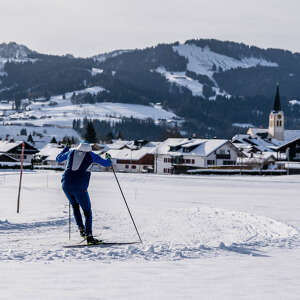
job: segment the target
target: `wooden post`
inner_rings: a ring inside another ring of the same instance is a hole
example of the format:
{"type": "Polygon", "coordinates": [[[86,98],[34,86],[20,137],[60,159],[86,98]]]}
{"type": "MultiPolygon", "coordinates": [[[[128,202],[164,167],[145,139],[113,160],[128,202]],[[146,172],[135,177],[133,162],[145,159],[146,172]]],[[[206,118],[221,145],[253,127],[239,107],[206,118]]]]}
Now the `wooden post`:
{"type": "Polygon", "coordinates": [[[22,146],[21,159],[20,174],[19,187],[18,192],[17,209],[17,213],[21,212],[20,211],[20,197],[22,181],[23,170],[24,154],[25,143],[23,141],[22,146]]]}

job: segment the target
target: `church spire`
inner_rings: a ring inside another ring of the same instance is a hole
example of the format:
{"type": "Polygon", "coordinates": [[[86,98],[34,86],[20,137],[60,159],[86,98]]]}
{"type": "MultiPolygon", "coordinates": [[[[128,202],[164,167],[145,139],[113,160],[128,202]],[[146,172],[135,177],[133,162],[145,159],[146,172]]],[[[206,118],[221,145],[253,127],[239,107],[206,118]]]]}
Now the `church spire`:
{"type": "Polygon", "coordinates": [[[275,98],[274,104],[273,111],[277,111],[275,112],[281,111],[280,95],[279,90],[279,83],[277,83],[276,93],[275,98]]]}

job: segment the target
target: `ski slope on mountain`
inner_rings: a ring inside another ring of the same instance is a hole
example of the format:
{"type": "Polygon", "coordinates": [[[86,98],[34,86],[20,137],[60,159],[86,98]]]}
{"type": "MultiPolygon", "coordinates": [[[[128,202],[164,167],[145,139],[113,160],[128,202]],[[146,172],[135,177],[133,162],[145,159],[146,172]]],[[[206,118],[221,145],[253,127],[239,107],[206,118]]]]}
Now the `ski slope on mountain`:
{"type": "MultiPolygon", "coordinates": [[[[101,285],[101,299],[181,299],[186,296],[190,299],[199,299],[199,295],[207,299],[296,299],[300,291],[299,283],[300,239],[299,235],[300,223],[299,213],[300,207],[297,195],[299,176],[281,177],[227,177],[165,176],[133,174],[117,174],[143,240],[144,244],[73,249],[67,249],[62,246],[77,243],[81,240],[72,221],[72,240],[68,242],[68,205],[60,186],[61,173],[47,172],[28,173],[24,175],[20,215],[15,214],[18,176],[15,172],[0,173],[1,200],[0,205],[0,257],[3,273],[0,283],[1,292],[0,299],[22,295],[22,299],[37,299],[46,292],[49,299],[96,299],[101,285]],[[17,280],[20,284],[15,286],[17,280]]],[[[90,188],[94,217],[94,234],[110,242],[130,242],[138,240],[112,173],[93,173],[90,188]]]]}
{"type": "MultiPolygon", "coordinates": [[[[216,53],[211,50],[207,47],[202,48],[195,45],[187,44],[182,44],[173,46],[173,51],[186,58],[188,62],[186,71],[190,71],[200,75],[205,75],[210,79],[213,84],[212,89],[216,95],[209,98],[211,100],[215,100],[217,95],[231,97],[227,92],[220,89],[218,84],[214,78],[215,73],[241,68],[245,69],[259,66],[270,67],[278,67],[280,66],[276,63],[268,61],[262,58],[254,57],[245,57],[238,59],[216,53]]],[[[162,66],[161,66],[155,70],[164,76],[170,82],[186,88],[190,90],[194,96],[206,97],[203,93],[203,86],[207,83],[202,83],[198,79],[194,79],[186,75],[186,72],[174,72],[167,70],[162,66]]]]}
{"type": "Polygon", "coordinates": [[[253,57],[245,57],[239,60],[232,57],[227,56],[216,53],[210,50],[209,47],[201,48],[194,45],[182,44],[177,46],[173,46],[174,51],[188,59],[187,69],[198,74],[205,75],[212,79],[214,72],[222,71],[226,71],[231,69],[242,68],[249,68],[258,66],[275,67],[280,66],[276,63],[267,61],[265,59],[253,57]]]}

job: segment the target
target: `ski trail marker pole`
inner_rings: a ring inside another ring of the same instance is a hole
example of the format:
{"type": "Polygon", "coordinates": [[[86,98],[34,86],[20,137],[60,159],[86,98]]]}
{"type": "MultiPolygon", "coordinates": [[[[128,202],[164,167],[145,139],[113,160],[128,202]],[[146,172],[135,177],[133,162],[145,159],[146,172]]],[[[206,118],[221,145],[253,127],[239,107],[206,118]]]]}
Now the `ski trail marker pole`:
{"type": "Polygon", "coordinates": [[[121,193],[124,201],[126,205],[128,211],[134,226],[137,234],[139,238],[141,244],[142,243],[143,243],[138,230],[134,220],[133,218],[130,210],[124,195],[119,182],[114,169],[112,164],[111,168],[112,166],[113,173],[116,180],[121,193]]]}
{"type": "Polygon", "coordinates": [[[20,197],[22,182],[23,170],[24,154],[25,143],[23,142],[22,141],[22,146],[21,159],[20,174],[19,187],[18,192],[17,209],[17,213],[21,212],[20,211],[20,197]]]}

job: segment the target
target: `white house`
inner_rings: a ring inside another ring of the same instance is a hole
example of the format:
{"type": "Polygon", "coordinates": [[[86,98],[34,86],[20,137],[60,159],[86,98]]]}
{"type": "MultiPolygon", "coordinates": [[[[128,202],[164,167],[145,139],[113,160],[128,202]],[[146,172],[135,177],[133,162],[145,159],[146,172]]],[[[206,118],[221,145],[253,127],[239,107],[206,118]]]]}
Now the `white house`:
{"type": "Polygon", "coordinates": [[[61,163],[57,163],[56,160],[57,155],[63,150],[63,146],[61,146],[55,143],[49,143],[40,150],[35,157],[37,160],[41,161],[43,165],[45,165],[53,167],[61,167],[65,165],[65,162],[61,163]]]}
{"type": "Polygon", "coordinates": [[[118,171],[125,172],[140,173],[153,172],[154,168],[154,159],[157,143],[144,141],[136,141],[128,142],[123,146],[118,149],[114,148],[107,151],[112,157],[115,163],[115,169],[118,171]]]}
{"type": "Polygon", "coordinates": [[[189,170],[200,168],[209,168],[234,166],[236,165],[238,156],[243,155],[230,141],[221,139],[198,139],[176,138],[169,138],[157,146],[155,153],[155,172],[161,174],[169,174],[184,173],[189,170]]]}

